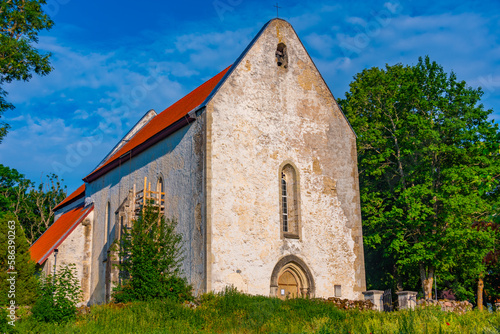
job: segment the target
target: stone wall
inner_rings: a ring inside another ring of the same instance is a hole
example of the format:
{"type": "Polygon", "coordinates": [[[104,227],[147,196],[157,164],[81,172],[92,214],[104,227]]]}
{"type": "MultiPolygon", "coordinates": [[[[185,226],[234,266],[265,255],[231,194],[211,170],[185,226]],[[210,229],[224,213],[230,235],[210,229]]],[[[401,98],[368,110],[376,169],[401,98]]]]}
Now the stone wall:
{"type": "Polygon", "coordinates": [[[333,297],[331,297],[326,299],[321,299],[327,303],[335,304],[334,305],[338,307],[336,308],[343,309],[348,309],[369,310],[378,310],[374,304],[369,300],[363,300],[365,301],[358,300],[354,300],[344,299],[333,297]]]}
{"type": "MultiPolygon", "coordinates": [[[[76,276],[80,283],[82,290],[82,304],[88,304],[91,295],[90,284],[90,279],[92,236],[92,227],[91,223],[93,219],[93,212],[90,212],[89,214],[58,247],[56,271],[63,265],[75,264],[76,268],[76,276]]],[[[43,272],[46,274],[53,274],[55,260],[54,253],[52,253],[43,264],[43,272]]],[[[82,200],[77,203],[81,204],[82,200]]]]}
{"type": "Polygon", "coordinates": [[[342,285],[342,298],[363,299],[361,294],[365,289],[365,279],[356,151],[356,137],[312,61],[290,25],[283,20],[273,20],[261,34],[206,108],[207,126],[207,253],[208,290],[222,290],[227,285],[234,285],[241,291],[256,294],[269,295],[271,274],[279,260],[288,255],[295,255],[304,261],[311,271],[314,279],[316,296],[327,297],[333,294],[334,285],[342,285]],[[280,168],[286,161],[296,166],[300,185],[300,239],[282,238],[280,223],[280,168]],[[275,55],[278,43],[286,43],[288,55],[288,67],[277,66],[275,55]]]}
{"type": "Polygon", "coordinates": [[[442,300],[426,300],[422,299],[417,301],[418,307],[439,306],[443,311],[450,311],[454,312],[463,313],[472,310],[472,304],[467,301],[457,301],[444,299],[442,300]]]}
{"type": "Polygon", "coordinates": [[[178,230],[183,236],[184,263],[182,267],[184,274],[192,285],[197,293],[205,291],[205,255],[204,238],[205,230],[203,222],[204,205],[203,182],[202,183],[204,157],[202,132],[204,128],[203,117],[199,117],[195,122],[181,129],[167,138],[89,184],[88,183],[86,196],[90,196],[94,206],[91,293],[91,303],[105,303],[105,283],[106,265],[105,261],[107,250],[105,246],[105,220],[106,204],[110,202],[112,222],[115,222],[115,212],[126,199],[130,191],[136,183],[136,190],[142,190],[145,176],[155,189],[158,178],[162,176],[165,192],[165,218],[175,218],[178,222],[178,230]]]}

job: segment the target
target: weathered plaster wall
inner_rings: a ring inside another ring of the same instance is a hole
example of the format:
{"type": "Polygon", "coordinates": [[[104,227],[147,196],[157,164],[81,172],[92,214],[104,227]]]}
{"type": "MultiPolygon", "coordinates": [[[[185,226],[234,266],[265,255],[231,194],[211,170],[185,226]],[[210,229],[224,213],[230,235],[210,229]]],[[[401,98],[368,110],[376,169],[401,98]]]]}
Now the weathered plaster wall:
{"type": "Polygon", "coordinates": [[[281,257],[291,254],[296,255],[307,264],[315,280],[316,296],[333,296],[334,285],[342,285],[342,298],[362,299],[361,291],[365,291],[365,280],[356,157],[355,136],[341,112],[329,90],[290,25],[282,20],[273,20],[262,34],[207,107],[207,262],[209,280],[206,287],[210,290],[220,290],[230,283],[249,293],[267,295],[270,291],[270,278],[274,267],[281,257]],[[297,166],[300,180],[301,240],[280,238],[280,190],[279,167],[287,159],[297,166]],[[276,65],[275,51],[279,42],[286,43],[289,64],[287,69],[276,65]]]}
{"type": "Polygon", "coordinates": [[[163,177],[165,193],[165,214],[167,218],[175,218],[178,222],[178,231],[183,234],[184,248],[183,272],[196,291],[204,291],[205,259],[203,212],[204,199],[202,181],[204,156],[203,155],[203,117],[199,117],[195,122],[187,126],[88,185],[86,196],[91,198],[94,204],[93,255],[91,286],[92,294],[92,303],[103,303],[105,299],[105,271],[106,265],[104,261],[106,257],[105,240],[105,220],[106,204],[110,201],[113,223],[115,219],[115,212],[125,199],[135,183],[137,191],[143,188],[144,177],[148,178],[154,190],[159,177],[163,177]]]}
{"type": "MultiPolygon", "coordinates": [[[[92,238],[91,223],[93,219],[93,212],[91,212],[72,232],[58,247],[57,262],[56,270],[59,270],[62,265],[75,264],[76,272],[76,276],[81,285],[82,291],[82,304],[88,304],[90,297],[90,270],[91,256],[92,238]]],[[[52,274],[55,261],[54,254],[51,254],[43,264],[43,271],[47,274],[52,274]]]]}

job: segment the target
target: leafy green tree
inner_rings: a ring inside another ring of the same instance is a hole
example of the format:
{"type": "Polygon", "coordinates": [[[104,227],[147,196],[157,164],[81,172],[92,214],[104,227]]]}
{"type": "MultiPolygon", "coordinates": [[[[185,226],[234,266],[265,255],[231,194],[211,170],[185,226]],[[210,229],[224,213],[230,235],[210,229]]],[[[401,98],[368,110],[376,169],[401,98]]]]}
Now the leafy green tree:
{"type": "Polygon", "coordinates": [[[66,197],[66,187],[62,185],[56,174],[47,175],[37,188],[34,183],[21,174],[16,170],[0,164],[0,216],[4,213],[9,212],[15,215],[21,225],[30,244],[34,242],[54,221],[54,215],[53,208],[66,197]]]}
{"type": "MultiPolygon", "coordinates": [[[[49,59],[50,54],[43,54],[32,45],[38,43],[38,33],[43,30],[49,30],[53,25],[53,21],[42,11],[42,5],[47,3],[45,0],[9,0],[0,2],[0,118],[6,110],[15,108],[14,106],[5,100],[7,93],[1,86],[5,83],[9,83],[15,80],[20,80],[27,81],[32,77],[33,72],[39,75],[46,75],[52,70],[49,59]]],[[[0,122],[0,144],[9,129],[9,125],[4,122],[0,122]]]]}
{"type": "Polygon", "coordinates": [[[35,262],[31,259],[29,251],[29,245],[26,239],[22,228],[13,214],[7,214],[0,217],[0,306],[6,306],[11,300],[15,300],[16,305],[29,305],[33,304],[37,295],[37,282],[35,276],[35,262]],[[11,282],[13,287],[11,290],[11,282]]]}
{"type": "Polygon", "coordinates": [[[489,221],[480,221],[473,224],[473,228],[491,233],[496,237],[491,251],[489,251],[483,259],[480,259],[483,265],[482,270],[479,274],[477,293],[477,305],[479,310],[483,310],[483,291],[485,287],[489,297],[497,298],[500,297],[500,291],[498,291],[499,285],[497,281],[492,287],[491,282],[488,276],[493,276],[493,281],[495,281],[495,275],[498,275],[498,267],[500,252],[500,223],[494,222],[495,216],[489,221]]]}
{"type": "MultiPolygon", "coordinates": [[[[431,298],[434,278],[437,270],[440,277],[450,272],[465,271],[465,275],[475,279],[484,268],[481,261],[493,245],[495,237],[486,231],[471,229],[473,222],[494,214],[499,201],[498,180],[500,173],[499,149],[500,139],[498,125],[487,119],[493,110],[485,110],[480,101],[482,90],[468,87],[464,81],[458,81],[454,73],[448,74],[435,62],[426,57],[413,66],[398,65],[367,69],[356,75],[345,98],[339,101],[358,136],[358,158],[365,246],[367,253],[382,249],[386,261],[393,265],[392,277],[419,275],[425,297],[431,298]],[[472,261],[461,261],[468,255],[472,261]]],[[[457,285],[456,277],[446,277],[457,285]]]]}
{"type": "Polygon", "coordinates": [[[119,267],[123,281],[114,291],[113,297],[116,302],[126,302],[134,300],[145,300],[169,298],[180,301],[192,299],[192,289],[182,275],[181,267],[182,255],[182,235],[175,231],[176,225],[175,220],[166,220],[155,205],[147,204],[137,220],[133,221],[130,229],[124,228],[120,243],[115,243],[114,248],[119,247],[118,253],[121,259],[119,267]]]}

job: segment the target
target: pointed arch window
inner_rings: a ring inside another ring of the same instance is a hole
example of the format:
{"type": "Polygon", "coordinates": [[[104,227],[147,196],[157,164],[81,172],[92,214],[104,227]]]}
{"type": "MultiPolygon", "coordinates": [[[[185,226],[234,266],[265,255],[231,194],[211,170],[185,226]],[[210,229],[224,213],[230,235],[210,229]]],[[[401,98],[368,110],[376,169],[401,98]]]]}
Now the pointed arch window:
{"type": "Polygon", "coordinates": [[[282,174],[281,183],[281,187],[282,197],[281,195],[282,203],[282,224],[283,232],[288,232],[288,214],[287,193],[287,186],[286,177],[284,173],[282,171],[281,176],[282,174]]]}
{"type": "Polygon", "coordinates": [[[280,208],[281,234],[282,238],[300,239],[300,204],[299,177],[296,168],[290,163],[286,163],[280,170],[280,208]]]}

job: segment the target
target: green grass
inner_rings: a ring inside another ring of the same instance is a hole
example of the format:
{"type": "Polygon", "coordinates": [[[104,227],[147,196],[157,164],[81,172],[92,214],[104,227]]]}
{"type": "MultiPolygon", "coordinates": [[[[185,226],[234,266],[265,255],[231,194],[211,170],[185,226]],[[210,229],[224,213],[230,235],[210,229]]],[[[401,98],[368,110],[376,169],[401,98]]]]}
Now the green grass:
{"type": "Polygon", "coordinates": [[[29,317],[19,320],[15,328],[21,333],[319,333],[323,334],[338,333],[494,333],[500,333],[500,312],[494,313],[473,311],[462,315],[444,312],[434,309],[425,309],[387,313],[372,311],[340,310],[330,304],[315,300],[296,299],[284,301],[274,298],[259,296],[250,296],[229,291],[221,295],[208,294],[200,297],[199,306],[194,309],[168,301],[138,302],[126,305],[118,306],[112,304],[92,307],[90,313],[78,316],[76,321],[63,324],[52,324],[38,323],[29,317]]]}

